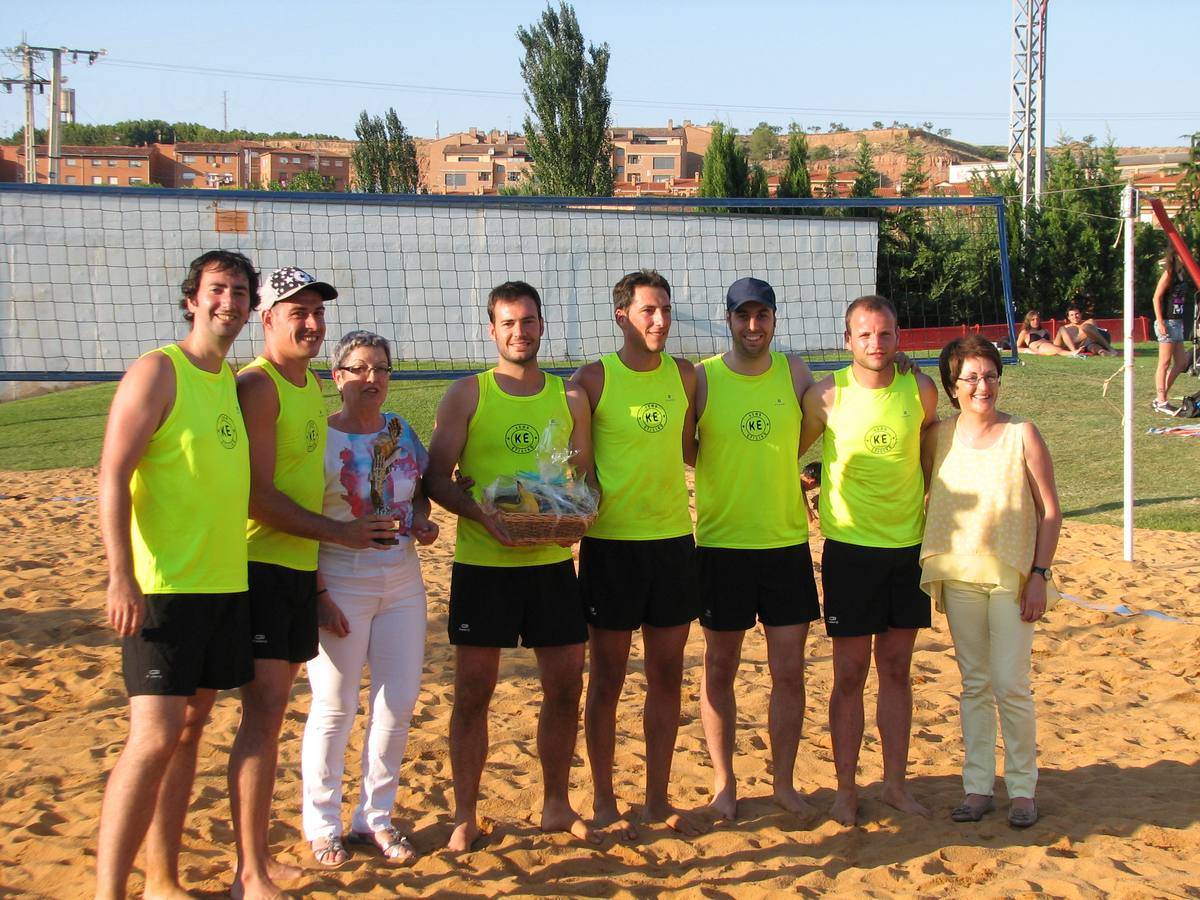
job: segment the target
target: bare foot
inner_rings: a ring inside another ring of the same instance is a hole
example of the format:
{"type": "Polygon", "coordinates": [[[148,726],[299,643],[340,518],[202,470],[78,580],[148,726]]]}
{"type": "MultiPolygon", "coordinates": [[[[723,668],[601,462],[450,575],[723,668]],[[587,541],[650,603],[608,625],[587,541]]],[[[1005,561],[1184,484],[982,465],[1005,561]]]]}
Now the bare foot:
{"type": "Polygon", "coordinates": [[[835,795],[835,800],[830,810],[830,817],[835,821],[845,826],[854,826],[857,822],[857,811],[858,807],[856,791],[846,791],[838,790],[835,795]]]}
{"type": "Polygon", "coordinates": [[[176,883],[172,882],[160,884],[152,884],[147,881],[143,893],[144,900],[183,900],[194,896],[184,890],[176,883]]]}
{"type": "Polygon", "coordinates": [[[887,804],[902,812],[928,817],[931,815],[930,810],[914,798],[903,783],[896,785],[885,785],[881,793],[881,799],[887,804]]]}
{"type": "Polygon", "coordinates": [[[801,816],[808,816],[814,814],[815,810],[792,785],[776,785],[772,794],[774,801],[785,810],[801,816]]]}
{"type": "Polygon", "coordinates": [[[719,821],[723,820],[732,821],[736,819],[737,811],[737,801],[735,788],[731,786],[716,793],[713,799],[704,809],[706,815],[713,821],[719,821]]]}
{"type": "Polygon", "coordinates": [[[612,834],[622,840],[629,841],[636,840],[639,836],[636,828],[629,818],[620,814],[615,802],[609,803],[603,803],[597,806],[594,801],[592,823],[597,828],[612,834]]]}
{"type": "Polygon", "coordinates": [[[457,823],[447,843],[447,849],[453,852],[463,852],[470,851],[475,841],[480,837],[482,832],[474,820],[457,823]]]}
{"type": "Polygon", "coordinates": [[[304,869],[281,861],[275,857],[269,857],[267,864],[267,873],[269,878],[272,882],[291,881],[296,880],[304,876],[304,869]]]}
{"type": "Polygon", "coordinates": [[[566,802],[559,804],[544,804],[540,825],[541,831],[561,831],[569,833],[576,838],[592,844],[601,844],[602,836],[590,827],[566,802]]]}
{"type": "Polygon", "coordinates": [[[268,878],[253,878],[243,874],[235,878],[229,892],[232,900],[290,900],[290,896],[284,892],[268,878]]]}
{"type": "Polygon", "coordinates": [[[648,803],[643,810],[642,819],[648,823],[661,822],[674,831],[686,836],[697,836],[708,831],[706,824],[696,817],[680,810],[669,804],[665,804],[661,807],[651,807],[648,803]]]}

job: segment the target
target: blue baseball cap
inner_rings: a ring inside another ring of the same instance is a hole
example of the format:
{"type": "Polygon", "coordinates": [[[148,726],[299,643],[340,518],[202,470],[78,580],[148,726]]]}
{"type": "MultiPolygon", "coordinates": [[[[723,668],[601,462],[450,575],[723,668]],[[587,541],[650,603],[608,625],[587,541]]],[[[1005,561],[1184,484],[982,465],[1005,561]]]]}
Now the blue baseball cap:
{"type": "Polygon", "coordinates": [[[729,287],[726,298],[727,312],[734,311],[746,303],[755,302],[762,304],[774,312],[777,308],[775,293],[772,287],[765,281],[751,277],[745,277],[737,280],[729,287]]]}

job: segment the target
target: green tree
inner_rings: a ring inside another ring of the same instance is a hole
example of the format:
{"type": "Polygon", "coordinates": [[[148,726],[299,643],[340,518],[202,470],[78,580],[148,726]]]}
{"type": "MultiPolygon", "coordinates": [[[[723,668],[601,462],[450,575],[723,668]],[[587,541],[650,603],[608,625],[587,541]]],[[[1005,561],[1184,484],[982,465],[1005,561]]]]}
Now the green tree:
{"type": "Polygon", "coordinates": [[[746,197],[767,198],[769,195],[769,185],[767,173],[761,164],[757,163],[753,163],[750,167],[746,197]]]}
{"type": "Polygon", "coordinates": [[[879,183],[879,172],[874,166],[872,152],[865,136],[860,139],[860,143],[853,162],[852,171],[856,174],[850,193],[851,197],[862,198],[874,196],[879,183]]]}
{"type": "Polygon", "coordinates": [[[703,161],[698,196],[705,197],[749,197],[749,165],[746,149],[736,141],[736,130],[718,123],[713,126],[712,136],[703,161]]]}
{"type": "Polygon", "coordinates": [[[808,170],[808,147],[804,131],[793,122],[789,129],[787,151],[787,164],[781,176],[777,196],[781,198],[806,198],[812,196],[811,180],[808,170]]]}
{"type": "Polygon", "coordinates": [[[920,196],[925,189],[928,182],[928,175],[925,169],[925,156],[920,147],[910,142],[906,148],[906,167],[901,176],[900,195],[905,197],[920,196]]]}
{"type": "Polygon", "coordinates": [[[271,182],[266,189],[270,191],[311,192],[332,192],[336,190],[334,180],[329,177],[322,175],[316,170],[307,170],[293,174],[289,179],[286,187],[277,182],[271,182]]]}
{"type": "Polygon", "coordinates": [[[607,44],[585,46],[573,6],[561,1],[557,10],[548,4],[539,21],[528,28],[520,27],[516,34],[525,51],[520,70],[527,87],[524,95],[529,111],[523,123],[538,188],[548,194],[563,196],[611,196],[613,188],[612,147],[608,131],[611,99],[606,83],[610,52],[607,44]]]}
{"type": "Polygon", "coordinates": [[[415,144],[393,108],[389,108],[384,117],[372,117],[363,109],[355,128],[358,141],[351,154],[358,190],[369,193],[417,193],[419,181],[419,171],[415,144]]]}
{"type": "Polygon", "coordinates": [[[774,126],[766,122],[760,122],[752,131],[749,138],[749,159],[756,162],[769,159],[774,159],[778,152],[779,146],[778,136],[781,130],[778,126],[774,126]]]}
{"type": "Polygon", "coordinates": [[[837,182],[832,164],[827,169],[826,177],[823,182],[822,187],[822,196],[826,198],[834,198],[838,197],[838,191],[837,182]]]}

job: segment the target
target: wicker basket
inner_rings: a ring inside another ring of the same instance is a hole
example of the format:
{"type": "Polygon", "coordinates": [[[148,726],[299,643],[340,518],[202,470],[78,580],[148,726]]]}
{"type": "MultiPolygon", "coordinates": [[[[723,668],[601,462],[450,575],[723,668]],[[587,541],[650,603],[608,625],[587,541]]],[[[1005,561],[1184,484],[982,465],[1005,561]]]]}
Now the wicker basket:
{"type": "Polygon", "coordinates": [[[497,510],[497,517],[516,545],[525,546],[553,543],[558,544],[579,542],[596,516],[568,515],[558,515],[546,513],[525,513],[497,510]]]}

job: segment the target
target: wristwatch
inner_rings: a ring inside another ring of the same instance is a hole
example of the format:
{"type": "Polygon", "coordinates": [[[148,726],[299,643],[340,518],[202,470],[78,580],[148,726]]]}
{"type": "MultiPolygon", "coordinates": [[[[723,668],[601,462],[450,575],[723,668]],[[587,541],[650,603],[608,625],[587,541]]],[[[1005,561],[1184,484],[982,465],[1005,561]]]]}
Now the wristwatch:
{"type": "Polygon", "coordinates": [[[1041,575],[1044,580],[1048,582],[1051,580],[1052,572],[1050,568],[1047,567],[1031,566],[1031,574],[1035,573],[1041,575]]]}

